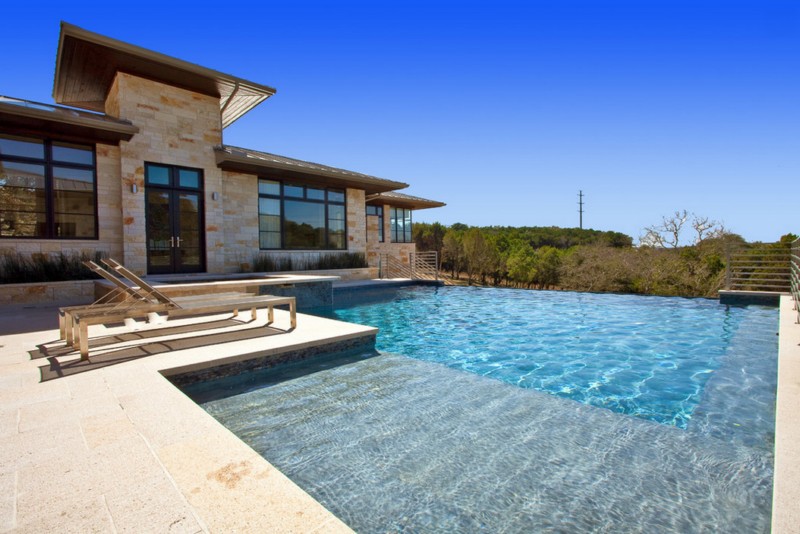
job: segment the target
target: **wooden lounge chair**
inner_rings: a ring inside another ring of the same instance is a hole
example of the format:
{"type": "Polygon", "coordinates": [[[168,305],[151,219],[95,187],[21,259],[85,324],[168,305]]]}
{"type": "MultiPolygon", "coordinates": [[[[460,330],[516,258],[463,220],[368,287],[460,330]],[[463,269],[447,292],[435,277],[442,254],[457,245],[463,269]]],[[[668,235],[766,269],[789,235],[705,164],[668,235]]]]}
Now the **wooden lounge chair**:
{"type": "Polygon", "coordinates": [[[130,287],[121,280],[111,274],[93,261],[84,261],[84,265],[98,275],[112,283],[116,287],[92,303],[87,305],[66,306],[59,308],[59,323],[60,339],[65,340],[71,345],[73,339],[72,332],[73,327],[72,314],[79,312],[121,309],[145,302],[146,298],[135,289],[130,287]]]}
{"type": "Polygon", "coordinates": [[[72,346],[80,350],[81,359],[88,359],[88,325],[116,322],[126,319],[144,317],[152,313],[164,313],[168,317],[177,317],[212,314],[230,312],[236,317],[240,309],[250,309],[252,320],[256,319],[257,309],[268,308],[268,325],[274,321],[274,305],[288,305],[290,309],[290,319],[291,329],[296,328],[296,297],[283,297],[267,295],[221,294],[209,294],[178,298],[170,298],[114,260],[103,260],[111,269],[137,286],[136,290],[143,300],[118,309],[88,309],[71,312],[73,324],[72,346]]]}

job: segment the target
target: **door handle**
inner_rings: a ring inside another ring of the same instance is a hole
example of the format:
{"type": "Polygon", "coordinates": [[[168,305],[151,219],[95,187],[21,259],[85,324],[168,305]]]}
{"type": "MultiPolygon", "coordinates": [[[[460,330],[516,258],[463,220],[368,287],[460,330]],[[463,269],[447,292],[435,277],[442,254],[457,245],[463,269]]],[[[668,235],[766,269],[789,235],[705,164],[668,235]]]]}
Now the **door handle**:
{"type": "Polygon", "coordinates": [[[174,237],[171,236],[170,239],[170,248],[173,248],[175,246],[174,243],[174,237]]]}
{"type": "Polygon", "coordinates": [[[176,243],[177,243],[176,247],[179,248],[180,248],[182,239],[180,237],[176,237],[176,243]]]}

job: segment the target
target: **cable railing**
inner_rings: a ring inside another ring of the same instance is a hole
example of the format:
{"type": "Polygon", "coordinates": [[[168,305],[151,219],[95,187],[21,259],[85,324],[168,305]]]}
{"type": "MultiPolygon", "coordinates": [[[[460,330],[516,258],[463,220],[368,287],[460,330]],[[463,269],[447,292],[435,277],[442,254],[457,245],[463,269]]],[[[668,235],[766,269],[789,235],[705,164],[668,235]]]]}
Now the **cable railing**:
{"type": "Polygon", "coordinates": [[[726,283],[726,288],[730,290],[743,291],[759,291],[781,293],[789,293],[791,288],[792,265],[790,261],[794,244],[791,249],[785,245],[775,244],[758,247],[740,249],[730,255],[727,262],[726,283]]]}
{"type": "Polygon", "coordinates": [[[382,254],[380,257],[379,270],[380,278],[405,278],[417,280],[439,280],[438,254],[435,250],[430,252],[418,252],[410,253],[408,263],[402,261],[398,258],[390,254],[382,254]]]}

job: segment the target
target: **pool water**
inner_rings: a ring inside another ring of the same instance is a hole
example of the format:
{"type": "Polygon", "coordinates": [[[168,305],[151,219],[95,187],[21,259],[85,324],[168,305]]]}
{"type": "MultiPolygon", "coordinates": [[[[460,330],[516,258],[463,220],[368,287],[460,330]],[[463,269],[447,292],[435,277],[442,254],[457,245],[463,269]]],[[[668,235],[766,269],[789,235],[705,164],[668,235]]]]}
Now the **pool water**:
{"type": "Polygon", "coordinates": [[[731,350],[731,340],[744,317],[757,324],[747,327],[773,336],[766,339],[769,357],[748,363],[748,372],[739,377],[741,387],[760,386],[764,376],[770,377],[766,394],[774,397],[777,347],[777,309],[766,307],[727,307],[714,300],[482,288],[412,286],[391,291],[355,291],[337,294],[335,308],[316,312],[345,321],[379,327],[377,349],[442,364],[519,386],[671,425],[686,429],[703,397],[704,388],[731,350]]]}
{"type": "Polygon", "coordinates": [[[724,307],[714,301],[468,288],[409,288],[387,292],[355,292],[345,300],[338,293],[335,308],[319,312],[380,327],[378,354],[343,354],[189,386],[184,390],[217,419],[358,532],[509,532],[532,531],[579,532],[769,532],[770,522],[778,310],[764,307],[724,307]]]}

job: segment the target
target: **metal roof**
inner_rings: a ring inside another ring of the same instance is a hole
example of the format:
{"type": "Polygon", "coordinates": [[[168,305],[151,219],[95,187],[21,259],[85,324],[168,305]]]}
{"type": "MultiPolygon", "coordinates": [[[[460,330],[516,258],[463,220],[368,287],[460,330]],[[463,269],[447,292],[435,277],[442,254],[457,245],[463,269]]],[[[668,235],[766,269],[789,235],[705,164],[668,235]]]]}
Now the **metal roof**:
{"type": "Polygon", "coordinates": [[[7,131],[13,130],[17,133],[31,133],[53,135],[85,141],[102,142],[115,144],[122,140],[130,140],[134,134],[138,133],[139,129],[128,121],[116,119],[103,114],[90,112],[59,106],[28,101],[4,96],[0,96],[0,125],[7,131]]]}
{"type": "Polygon", "coordinates": [[[252,82],[82,29],[62,21],[57,57],[53,94],[56,103],[97,111],[104,111],[105,101],[117,72],[124,72],[211,96],[220,98],[220,109],[223,127],[227,126],[276,92],[274,88],[252,82]]]}
{"type": "Polygon", "coordinates": [[[394,181],[343,169],[264,152],[226,145],[215,147],[217,165],[224,170],[236,171],[290,180],[294,179],[328,186],[351,187],[365,190],[367,194],[376,194],[408,187],[406,183],[394,181]]]}

